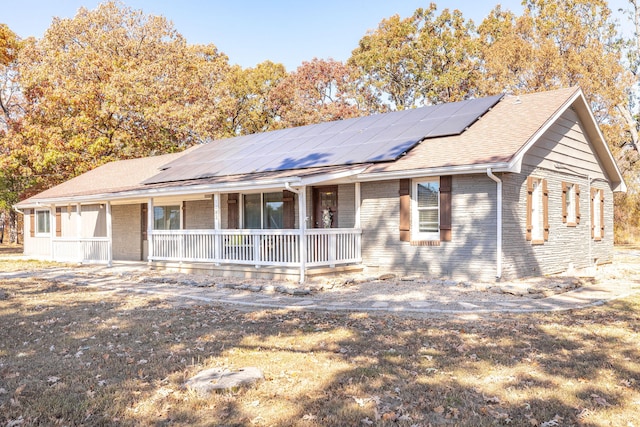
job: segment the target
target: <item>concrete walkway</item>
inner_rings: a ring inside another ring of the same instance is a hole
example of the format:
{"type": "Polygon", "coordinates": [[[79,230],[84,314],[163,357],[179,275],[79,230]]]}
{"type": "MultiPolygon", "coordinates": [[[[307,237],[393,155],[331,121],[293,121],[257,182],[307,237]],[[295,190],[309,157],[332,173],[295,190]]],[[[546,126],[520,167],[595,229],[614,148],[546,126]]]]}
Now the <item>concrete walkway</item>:
{"type": "Polygon", "coordinates": [[[595,306],[640,292],[640,264],[637,273],[623,279],[611,277],[562,293],[554,294],[543,298],[533,295],[496,295],[489,292],[475,293],[471,299],[463,292],[454,291],[439,293],[429,298],[419,297],[412,298],[410,293],[399,294],[390,287],[388,292],[382,287],[362,292],[343,293],[330,291],[293,294],[278,292],[274,286],[260,286],[253,288],[237,289],[213,283],[213,277],[207,283],[179,279],[185,275],[161,274],[148,271],[143,264],[117,264],[110,268],[99,266],[71,268],[54,268],[25,272],[14,272],[0,273],[0,279],[25,278],[33,277],[83,286],[95,286],[107,291],[141,293],[160,296],[181,305],[196,304],[225,304],[248,310],[260,309],[319,310],[319,311],[389,313],[413,315],[475,315],[495,313],[515,313],[561,311],[595,306]]]}

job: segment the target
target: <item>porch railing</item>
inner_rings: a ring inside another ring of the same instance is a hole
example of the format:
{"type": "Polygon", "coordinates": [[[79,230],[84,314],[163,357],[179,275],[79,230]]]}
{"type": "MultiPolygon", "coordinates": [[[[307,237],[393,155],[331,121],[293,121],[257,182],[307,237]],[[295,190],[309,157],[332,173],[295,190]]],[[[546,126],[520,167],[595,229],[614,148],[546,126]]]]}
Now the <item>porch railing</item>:
{"type": "Polygon", "coordinates": [[[59,237],[52,240],[53,261],[62,262],[72,262],[91,263],[106,264],[110,262],[110,240],[106,237],[82,238],[73,238],[59,237]]]}
{"type": "MultiPolygon", "coordinates": [[[[300,266],[300,244],[301,234],[300,230],[155,230],[151,232],[150,248],[150,261],[171,261],[223,263],[262,266],[300,266]]],[[[361,229],[313,229],[305,231],[306,249],[305,266],[330,266],[361,262],[361,229]]]]}

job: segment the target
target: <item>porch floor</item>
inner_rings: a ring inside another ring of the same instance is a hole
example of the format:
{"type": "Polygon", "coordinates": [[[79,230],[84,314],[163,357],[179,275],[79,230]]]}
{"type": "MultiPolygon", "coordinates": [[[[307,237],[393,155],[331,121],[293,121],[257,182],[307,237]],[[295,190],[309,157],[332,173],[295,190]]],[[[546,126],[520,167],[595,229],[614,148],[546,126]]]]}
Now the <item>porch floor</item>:
{"type": "MultiPolygon", "coordinates": [[[[151,270],[164,270],[189,274],[206,274],[224,277],[235,277],[242,278],[298,281],[300,277],[300,268],[294,267],[260,266],[224,264],[216,265],[209,263],[183,262],[175,262],[155,261],[147,264],[151,270]]],[[[307,280],[314,277],[326,276],[329,277],[343,274],[363,272],[364,265],[341,265],[333,267],[311,267],[306,269],[305,276],[307,280]]]]}

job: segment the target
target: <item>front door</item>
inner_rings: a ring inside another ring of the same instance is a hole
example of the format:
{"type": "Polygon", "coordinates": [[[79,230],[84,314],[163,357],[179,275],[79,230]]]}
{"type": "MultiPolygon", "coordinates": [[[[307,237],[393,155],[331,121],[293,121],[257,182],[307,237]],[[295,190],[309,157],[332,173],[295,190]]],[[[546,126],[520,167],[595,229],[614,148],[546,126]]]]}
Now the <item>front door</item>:
{"type": "Polygon", "coordinates": [[[338,228],[338,186],[325,186],[321,187],[313,187],[313,205],[314,213],[313,224],[314,228],[338,228]]]}

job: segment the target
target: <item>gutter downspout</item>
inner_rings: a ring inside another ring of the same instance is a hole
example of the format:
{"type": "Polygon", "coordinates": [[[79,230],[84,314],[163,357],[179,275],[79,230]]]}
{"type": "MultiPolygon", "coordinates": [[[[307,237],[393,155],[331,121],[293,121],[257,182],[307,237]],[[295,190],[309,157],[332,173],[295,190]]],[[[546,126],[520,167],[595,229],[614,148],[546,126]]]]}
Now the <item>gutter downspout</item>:
{"type": "Polygon", "coordinates": [[[496,265],[496,277],[499,281],[502,275],[502,221],[503,223],[502,214],[502,207],[503,203],[502,196],[502,180],[493,174],[491,168],[487,168],[486,172],[488,177],[497,183],[497,227],[496,258],[497,256],[496,265]]]}
{"type": "Polygon", "coordinates": [[[299,258],[300,260],[300,276],[299,281],[301,284],[305,282],[306,259],[307,248],[306,233],[306,187],[302,187],[302,189],[294,189],[289,182],[285,182],[285,189],[298,195],[299,215],[300,241],[299,249],[300,248],[299,258]]]}

